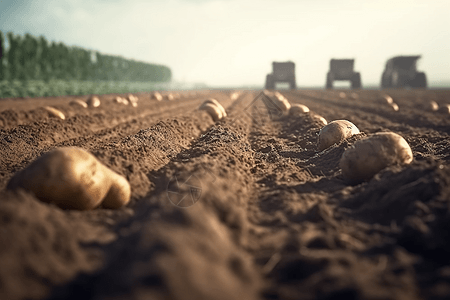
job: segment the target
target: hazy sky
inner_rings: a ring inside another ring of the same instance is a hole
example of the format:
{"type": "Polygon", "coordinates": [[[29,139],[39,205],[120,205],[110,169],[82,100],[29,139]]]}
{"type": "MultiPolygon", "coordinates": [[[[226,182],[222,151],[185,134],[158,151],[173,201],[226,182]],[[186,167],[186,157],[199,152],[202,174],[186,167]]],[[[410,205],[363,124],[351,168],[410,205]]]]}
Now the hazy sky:
{"type": "Polygon", "coordinates": [[[450,83],[450,0],[374,0],[370,1],[350,0],[126,0],[0,0],[0,31],[12,31],[17,34],[31,33],[36,36],[44,35],[47,39],[144,61],[165,64],[172,69],[175,81],[202,82],[209,85],[222,86],[263,85],[267,73],[271,73],[271,61],[292,61],[296,63],[297,85],[302,86],[324,86],[330,58],[356,58],[355,69],[361,73],[363,85],[379,85],[385,61],[395,55],[423,54],[418,67],[427,73],[430,85],[436,85],[440,82],[450,83]]]}

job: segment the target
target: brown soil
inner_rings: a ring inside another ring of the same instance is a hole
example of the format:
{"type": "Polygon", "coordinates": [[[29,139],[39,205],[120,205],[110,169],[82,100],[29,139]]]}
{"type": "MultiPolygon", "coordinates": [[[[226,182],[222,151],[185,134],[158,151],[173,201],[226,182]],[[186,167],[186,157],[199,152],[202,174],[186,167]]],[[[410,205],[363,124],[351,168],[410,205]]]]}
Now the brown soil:
{"type": "Polygon", "coordinates": [[[450,90],[386,90],[400,107],[397,112],[381,100],[384,92],[372,90],[348,91],[343,99],[339,90],[299,90],[282,92],[290,102],[307,105],[313,112],[298,117],[270,115],[257,97],[260,91],[242,91],[236,100],[230,99],[231,91],[182,92],[179,100],[158,102],[145,93],[137,94],[140,100],[137,108],[112,103],[113,95],[98,96],[103,104],[97,108],[75,108],[68,104],[74,97],[0,100],[0,299],[311,299],[450,299],[450,114],[429,111],[428,103],[432,100],[440,104],[450,103],[450,90]],[[127,178],[132,188],[132,199],[129,205],[117,210],[69,211],[41,202],[28,192],[9,192],[5,187],[13,174],[47,151],[63,146],[78,146],[90,151],[104,164],[127,178]],[[344,150],[366,135],[380,131],[393,131],[403,136],[413,149],[414,160],[410,165],[387,167],[368,182],[354,185],[346,181],[339,167],[339,160],[344,150]],[[316,147],[317,135],[322,125],[313,114],[318,114],[329,120],[348,119],[363,132],[319,153],[316,147]],[[207,113],[196,109],[208,97],[214,97],[227,108],[228,117],[215,124],[207,113]],[[51,105],[66,114],[66,121],[53,118],[43,109],[43,105],[51,105]]]}

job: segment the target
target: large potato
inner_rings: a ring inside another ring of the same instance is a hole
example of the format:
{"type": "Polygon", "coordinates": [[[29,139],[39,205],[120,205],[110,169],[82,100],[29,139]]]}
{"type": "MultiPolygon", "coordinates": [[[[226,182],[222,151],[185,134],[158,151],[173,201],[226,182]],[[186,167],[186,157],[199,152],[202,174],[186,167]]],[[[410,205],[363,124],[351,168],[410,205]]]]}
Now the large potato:
{"type": "Polygon", "coordinates": [[[222,119],[223,115],[221,109],[217,106],[211,103],[203,103],[199,108],[199,110],[203,110],[207,112],[212,118],[215,122],[216,122],[221,119],[222,119]]]}
{"type": "Polygon", "coordinates": [[[208,99],[203,102],[203,104],[208,103],[210,103],[217,106],[221,111],[222,113],[222,117],[227,117],[227,115],[226,111],[222,105],[215,99],[211,98],[208,99]]]}
{"type": "Polygon", "coordinates": [[[46,107],[43,107],[49,114],[51,117],[55,117],[64,120],[65,118],[65,114],[60,111],[54,108],[49,106],[44,106],[46,107]]]}
{"type": "Polygon", "coordinates": [[[7,188],[11,190],[23,189],[33,193],[40,200],[48,203],[52,203],[62,208],[67,209],[89,210],[99,206],[103,201],[105,207],[112,208],[117,208],[128,203],[130,198],[130,187],[126,179],[111,170],[102,164],[92,155],[83,149],[75,147],[69,147],[65,148],[58,148],[43,155],[33,162],[26,168],[20,171],[13,176],[9,182],[7,188]]]}
{"type": "Polygon", "coordinates": [[[334,144],[336,144],[349,137],[355,134],[360,133],[359,129],[352,123],[346,120],[336,120],[331,122],[322,128],[319,133],[318,142],[318,150],[321,151],[328,148],[334,144]]]}
{"type": "Polygon", "coordinates": [[[300,104],[292,104],[289,110],[289,115],[301,115],[310,111],[308,107],[304,105],[300,104]]]}
{"type": "Polygon", "coordinates": [[[372,178],[376,173],[389,166],[399,164],[409,164],[413,159],[413,155],[410,147],[404,138],[397,134],[390,132],[374,133],[366,138],[358,141],[344,152],[340,161],[340,165],[344,177],[353,182],[360,182],[372,178]]]}
{"type": "Polygon", "coordinates": [[[89,98],[86,102],[88,106],[93,107],[99,107],[101,103],[98,97],[97,96],[93,96],[89,98]]]}

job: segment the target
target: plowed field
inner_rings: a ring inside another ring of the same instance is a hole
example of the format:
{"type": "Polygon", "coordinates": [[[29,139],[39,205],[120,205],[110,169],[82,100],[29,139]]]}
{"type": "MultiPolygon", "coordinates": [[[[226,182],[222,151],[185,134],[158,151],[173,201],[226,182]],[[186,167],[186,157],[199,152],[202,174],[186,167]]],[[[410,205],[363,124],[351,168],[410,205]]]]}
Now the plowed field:
{"type": "Polygon", "coordinates": [[[159,102],[146,93],[138,94],[140,104],[136,108],[113,103],[113,95],[98,96],[103,104],[96,108],[76,108],[68,104],[72,97],[0,100],[0,299],[339,299],[450,299],[450,114],[430,111],[428,104],[432,100],[440,104],[450,103],[450,90],[344,90],[298,90],[281,92],[290,102],[303,104],[327,120],[345,119],[354,123],[362,132],[321,152],[317,151],[317,135],[323,124],[311,114],[275,117],[262,106],[260,91],[240,91],[237,98],[231,97],[232,91],[215,91],[180,92],[181,98],[159,102]],[[7,191],[6,186],[11,177],[44,153],[57,147],[76,146],[89,151],[108,167],[127,178],[131,185],[132,198],[128,206],[115,210],[99,208],[89,211],[64,210],[38,200],[31,193],[7,191]],[[366,183],[350,184],[342,175],[338,162],[345,149],[369,134],[382,131],[392,131],[404,137],[411,147],[415,159],[410,165],[387,167],[366,183]],[[215,123],[207,113],[196,109],[204,100],[213,97],[227,109],[228,117],[215,123]],[[49,104],[66,114],[66,120],[52,119],[42,107],[49,104]],[[390,94],[399,107],[398,112],[381,100],[384,93],[390,94]]]}

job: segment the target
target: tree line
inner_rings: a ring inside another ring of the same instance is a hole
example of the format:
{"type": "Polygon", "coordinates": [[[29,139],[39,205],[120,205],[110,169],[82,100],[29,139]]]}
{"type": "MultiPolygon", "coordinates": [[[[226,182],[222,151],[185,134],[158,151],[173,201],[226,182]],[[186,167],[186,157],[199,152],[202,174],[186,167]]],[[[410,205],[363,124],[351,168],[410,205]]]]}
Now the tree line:
{"type": "Polygon", "coordinates": [[[37,38],[27,33],[23,36],[16,35],[11,32],[4,34],[0,30],[0,80],[39,80],[48,81],[54,79],[91,81],[100,80],[148,82],[156,82],[171,81],[171,69],[165,66],[141,62],[117,56],[108,55],[74,46],[67,46],[63,43],[49,42],[42,36],[37,38]],[[8,41],[8,47],[5,46],[8,41]]]}

